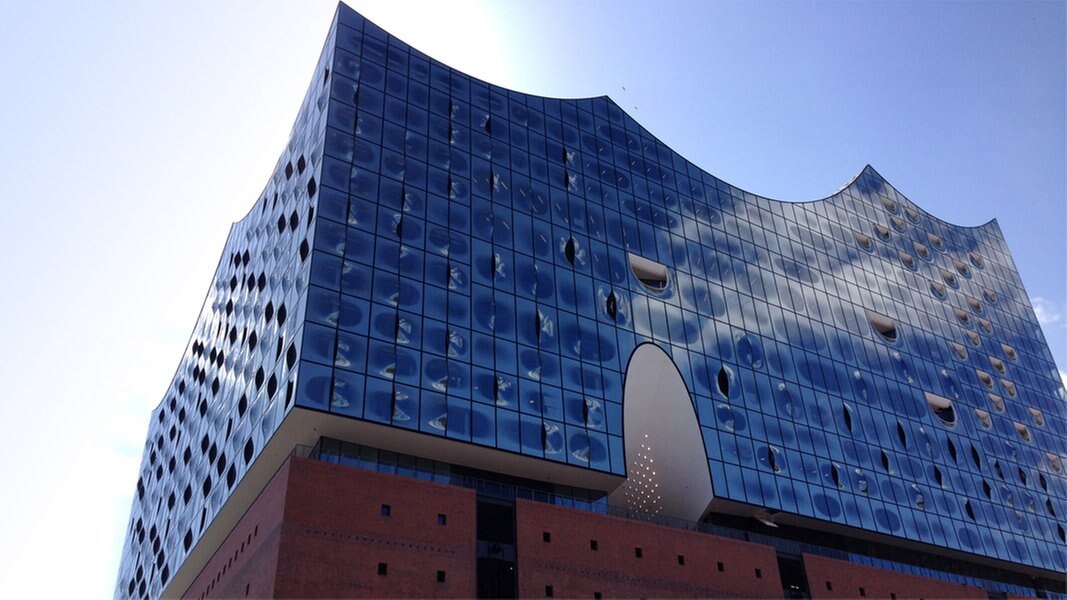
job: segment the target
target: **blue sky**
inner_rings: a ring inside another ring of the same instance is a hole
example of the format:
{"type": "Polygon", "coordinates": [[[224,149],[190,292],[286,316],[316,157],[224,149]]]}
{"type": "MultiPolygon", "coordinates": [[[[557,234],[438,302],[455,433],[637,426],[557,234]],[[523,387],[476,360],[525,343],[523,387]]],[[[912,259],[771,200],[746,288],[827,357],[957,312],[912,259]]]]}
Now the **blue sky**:
{"type": "MultiPolygon", "coordinates": [[[[5,535],[0,544],[0,573],[10,595],[110,596],[150,410],[158,403],[188,339],[229,228],[254,203],[287,139],[336,5],[327,1],[96,3],[58,2],[6,4],[0,24],[0,170],[3,340],[0,361],[6,396],[0,406],[0,427],[8,449],[3,458],[5,535]]],[[[716,176],[757,194],[785,200],[811,200],[829,195],[869,162],[911,200],[947,221],[968,226],[999,220],[1061,370],[1067,367],[1067,150],[1064,3],[583,2],[513,1],[434,4],[351,2],[354,8],[429,55],[496,84],[541,95],[574,97],[608,94],[661,139],[716,176]]]]}

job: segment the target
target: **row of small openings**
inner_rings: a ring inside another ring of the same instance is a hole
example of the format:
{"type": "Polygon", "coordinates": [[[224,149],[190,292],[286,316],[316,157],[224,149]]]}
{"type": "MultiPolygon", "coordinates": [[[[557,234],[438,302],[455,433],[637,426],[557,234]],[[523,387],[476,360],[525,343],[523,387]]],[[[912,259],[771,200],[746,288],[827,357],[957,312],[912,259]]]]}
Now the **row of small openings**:
{"type": "MultiPolygon", "coordinates": [[[[994,381],[992,376],[987,372],[977,369],[975,369],[976,375],[980,383],[988,389],[994,389],[994,381]]],[[[1010,397],[1017,397],[1017,389],[1014,383],[1008,380],[1000,379],[1001,386],[1010,397]]]]}
{"type": "MultiPolygon", "coordinates": [[[[968,360],[969,354],[966,346],[955,342],[948,342],[955,358],[959,360],[964,361],[968,360]]],[[[989,356],[988,360],[992,368],[1001,375],[1006,375],[1007,371],[1006,363],[998,357],[989,356]]],[[[1017,355],[1013,347],[1001,343],[1001,347],[1007,357],[1013,361],[1017,361],[1017,355]]]]}
{"type": "MultiPolygon", "coordinates": [[[[974,411],[981,427],[988,430],[992,428],[992,419],[990,413],[982,409],[975,408],[974,411]]],[[[1017,421],[1013,421],[1013,425],[1016,432],[1023,441],[1030,442],[1032,439],[1032,434],[1026,424],[1017,421]]],[[[1041,423],[1043,423],[1043,418],[1038,410],[1037,413],[1041,419],[1041,423]]],[[[1031,414],[1035,419],[1036,423],[1038,417],[1034,417],[1033,412],[1031,414]]]]}
{"type": "MultiPolygon", "coordinates": [[[[859,585],[858,589],[858,593],[860,597],[866,597],[865,587],[859,585]]],[[[827,591],[833,591],[832,582],[826,579],[825,586],[827,591]]],[[[890,592],[890,600],[897,600],[897,594],[890,592]]]]}
{"type": "MultiPolygon", "coordinates": [[[[900,208],[898,204],[895,200],[885,197],[881,197],[881,203],[886,210],[892,214],[899,214],[900,208]]],[[[911,222],[916,223],[920,222],[920,213],[915,209],[909,206],[904,206],[904,213],[911,222]]]]}
{"type": "MultiPolygon", "coordinates": [[[[380,505],[379,515],[387,518],[392,516],[392,505],[384,503],[380,505]]],[[[442,526],[447,526],[447,513],[438,513],[436,520],[437,525],[442,526]]]]}
{"type": "MultiPolygon", "coordinates": [[[[234,555],[227,558],[227,564],[217,571],[216,575],[201,594],[199,598],[203,600],[213,591],[215,587],[228,570],[232,568],[234,562],[244,551],[247,545],[250,549],[253,538],[258,537],[258,523],[252,532],[249,532],[246,540],[241,542],[241,546],[234,551],[234,555]]],[[[188,551],[189,544],[191,540],[191,533],[187,531],[186,538],[186,551],[188,551]]],[[[246,583],[245,595],[248,596],[249,587],[246,583]]]]}
{"type": "MultiPolygon", "coordinates": [[[[884,242],[889,242],[892,238],[892,231],[887,227],[879,223],[874,223],[874,234],[884,242]]],[[[860,247],[870,252],[873,248],[871,240],[867,235],[854,231],[853,235],[860,247]]],[[[967,278],[971,277],[970,267],[965,263],[957,259],[953,259],[953,266],[959,274],[967,278]]],[[[913,250],[922,258],[929,260],[931,255],[929,248],[917,241],[913,241],[913,250]]],[[[969,259],[971,264],[978,268],[984,268],[984,257],[974,252],[969,252],[969,259]]],[[[902,262],[910,269],[915,269],[914,257],[903,251],[899,251],[899,256],[902,262]]],[[[944,250],[944,245],[941,238],[929,232],[927,238],[931,245],[938,250],[944,250]]],[[[902,232],[906,229],[905,222],[897,217],[891,217],[890,222],[895,230],[902,232]]],[[[949,284],[957,288],[956,278],[946,271],[941,271],[947,282],[951,275],[952,282],[949,284]]],[[[994,301],[996,296],[990,291],[994,301]]]]}
{"type": "MultiPolygon", "coordinates": [[[[972,319],[969,313],[958,308],[953,309],[955,317],[965,326],[969,328],[972,324],[972,319]]],[[[978,324],[980,328],[988,334],[993,332],[993,326],[991,321],[978,316],[975,320],[978,324]]]]}
{"type": "MultiPolygon", "coordinates": [[[[377,575],[382,576],[388,576],[388,563],[384,562],[379,562],[377,565],[377,575]]],[[[436,582],[441,583],[445,583],[447,580],[447,574],[445,570],[436,570],[436,582]]]]}

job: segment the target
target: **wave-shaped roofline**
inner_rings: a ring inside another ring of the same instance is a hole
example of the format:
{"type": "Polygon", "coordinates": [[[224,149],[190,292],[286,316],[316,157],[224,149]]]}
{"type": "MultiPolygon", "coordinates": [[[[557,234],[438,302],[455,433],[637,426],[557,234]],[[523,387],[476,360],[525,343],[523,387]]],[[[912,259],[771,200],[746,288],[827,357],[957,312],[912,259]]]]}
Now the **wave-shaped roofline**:
{"type": "MultiPolygon", "coordinates": [[[[677,154],[688,164],[717,181],[762,200],[787,205],[811,204],[833,201],[849,190],[858,192],[859,182],[864,175],[875,176],[878,181],[892,189],[897,195],[925,216],[949,227],[962,230],[980,230],[987,229],[999,234],[1000,228],[995,217],[976,225],[965,225],[942,218],[925,209],[902,193],[868,163],[834,192],[823,197],[809,200],[784,200],[753,192],[724,180],[682,154],[643,124],[607,94],[579,97],[568,97],[550,96],[517,90],[487,81],[450,65],[423,52],[411,44],[386,30],[341,1],[331,21],[331,26],[320,55],[320,63],[332,38],[336,44],[336,28],[343,25],[343,15],[345,11],[383,31],[388,37],[396,40],[412,51],[417,52],[433,62],[489,87],[528,97],[567,103],[592,102],[605,102],[613,106],[638,126],[643,133],[677,154]]],[[[234,225],[251,217],[262,195],[270,185],[270,177],[250,209],[234,225]]],[[[315,84],[315,73],[295,120],[294,129],[299,122],[301,113],[315,84]]],[[[284,156],[284,151],[271,173],[273,178],[284,156]]]]}

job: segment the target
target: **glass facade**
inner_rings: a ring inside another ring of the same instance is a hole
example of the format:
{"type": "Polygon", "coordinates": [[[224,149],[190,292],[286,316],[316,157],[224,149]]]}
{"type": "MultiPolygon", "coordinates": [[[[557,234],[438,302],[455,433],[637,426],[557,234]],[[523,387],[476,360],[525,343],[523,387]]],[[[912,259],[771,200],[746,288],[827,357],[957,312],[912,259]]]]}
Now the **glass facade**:
{"type": "Polygon", "coordinates": [[[744,192],[702,171],[650,134],[607,97],[565,101],[522,94],[482,82],[426,57],[341,4],[285,153],[249,215],[234,225],[196,327],[167,395],[153,414],[115,595],[157,598],[290,410],[302,407],[606,473],[626,475],[621,402],[628,360],[638,344],[654,343],[670,355],[692,396],[715,497],[1053,572],[1067,571],[1064,388],[996,221],[974,228],[951,225],[924,212],[868,167],[836,194],[814,203],[783,203],[744,192]]]}

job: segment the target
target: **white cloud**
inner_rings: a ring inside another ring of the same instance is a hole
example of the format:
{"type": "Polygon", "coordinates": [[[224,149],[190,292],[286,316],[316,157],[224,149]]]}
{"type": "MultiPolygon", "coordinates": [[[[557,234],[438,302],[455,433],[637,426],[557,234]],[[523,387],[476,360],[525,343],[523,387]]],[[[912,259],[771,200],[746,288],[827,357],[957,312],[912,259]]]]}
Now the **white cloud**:
{"type": "Polygon", "coordinates": [[[1055,325],[1063,321],[1063,311],[1053,302],[1041,297],[1033,297],[1032,302],[1033,308],[1039,323],[1043,326],[1055,325]]]}

